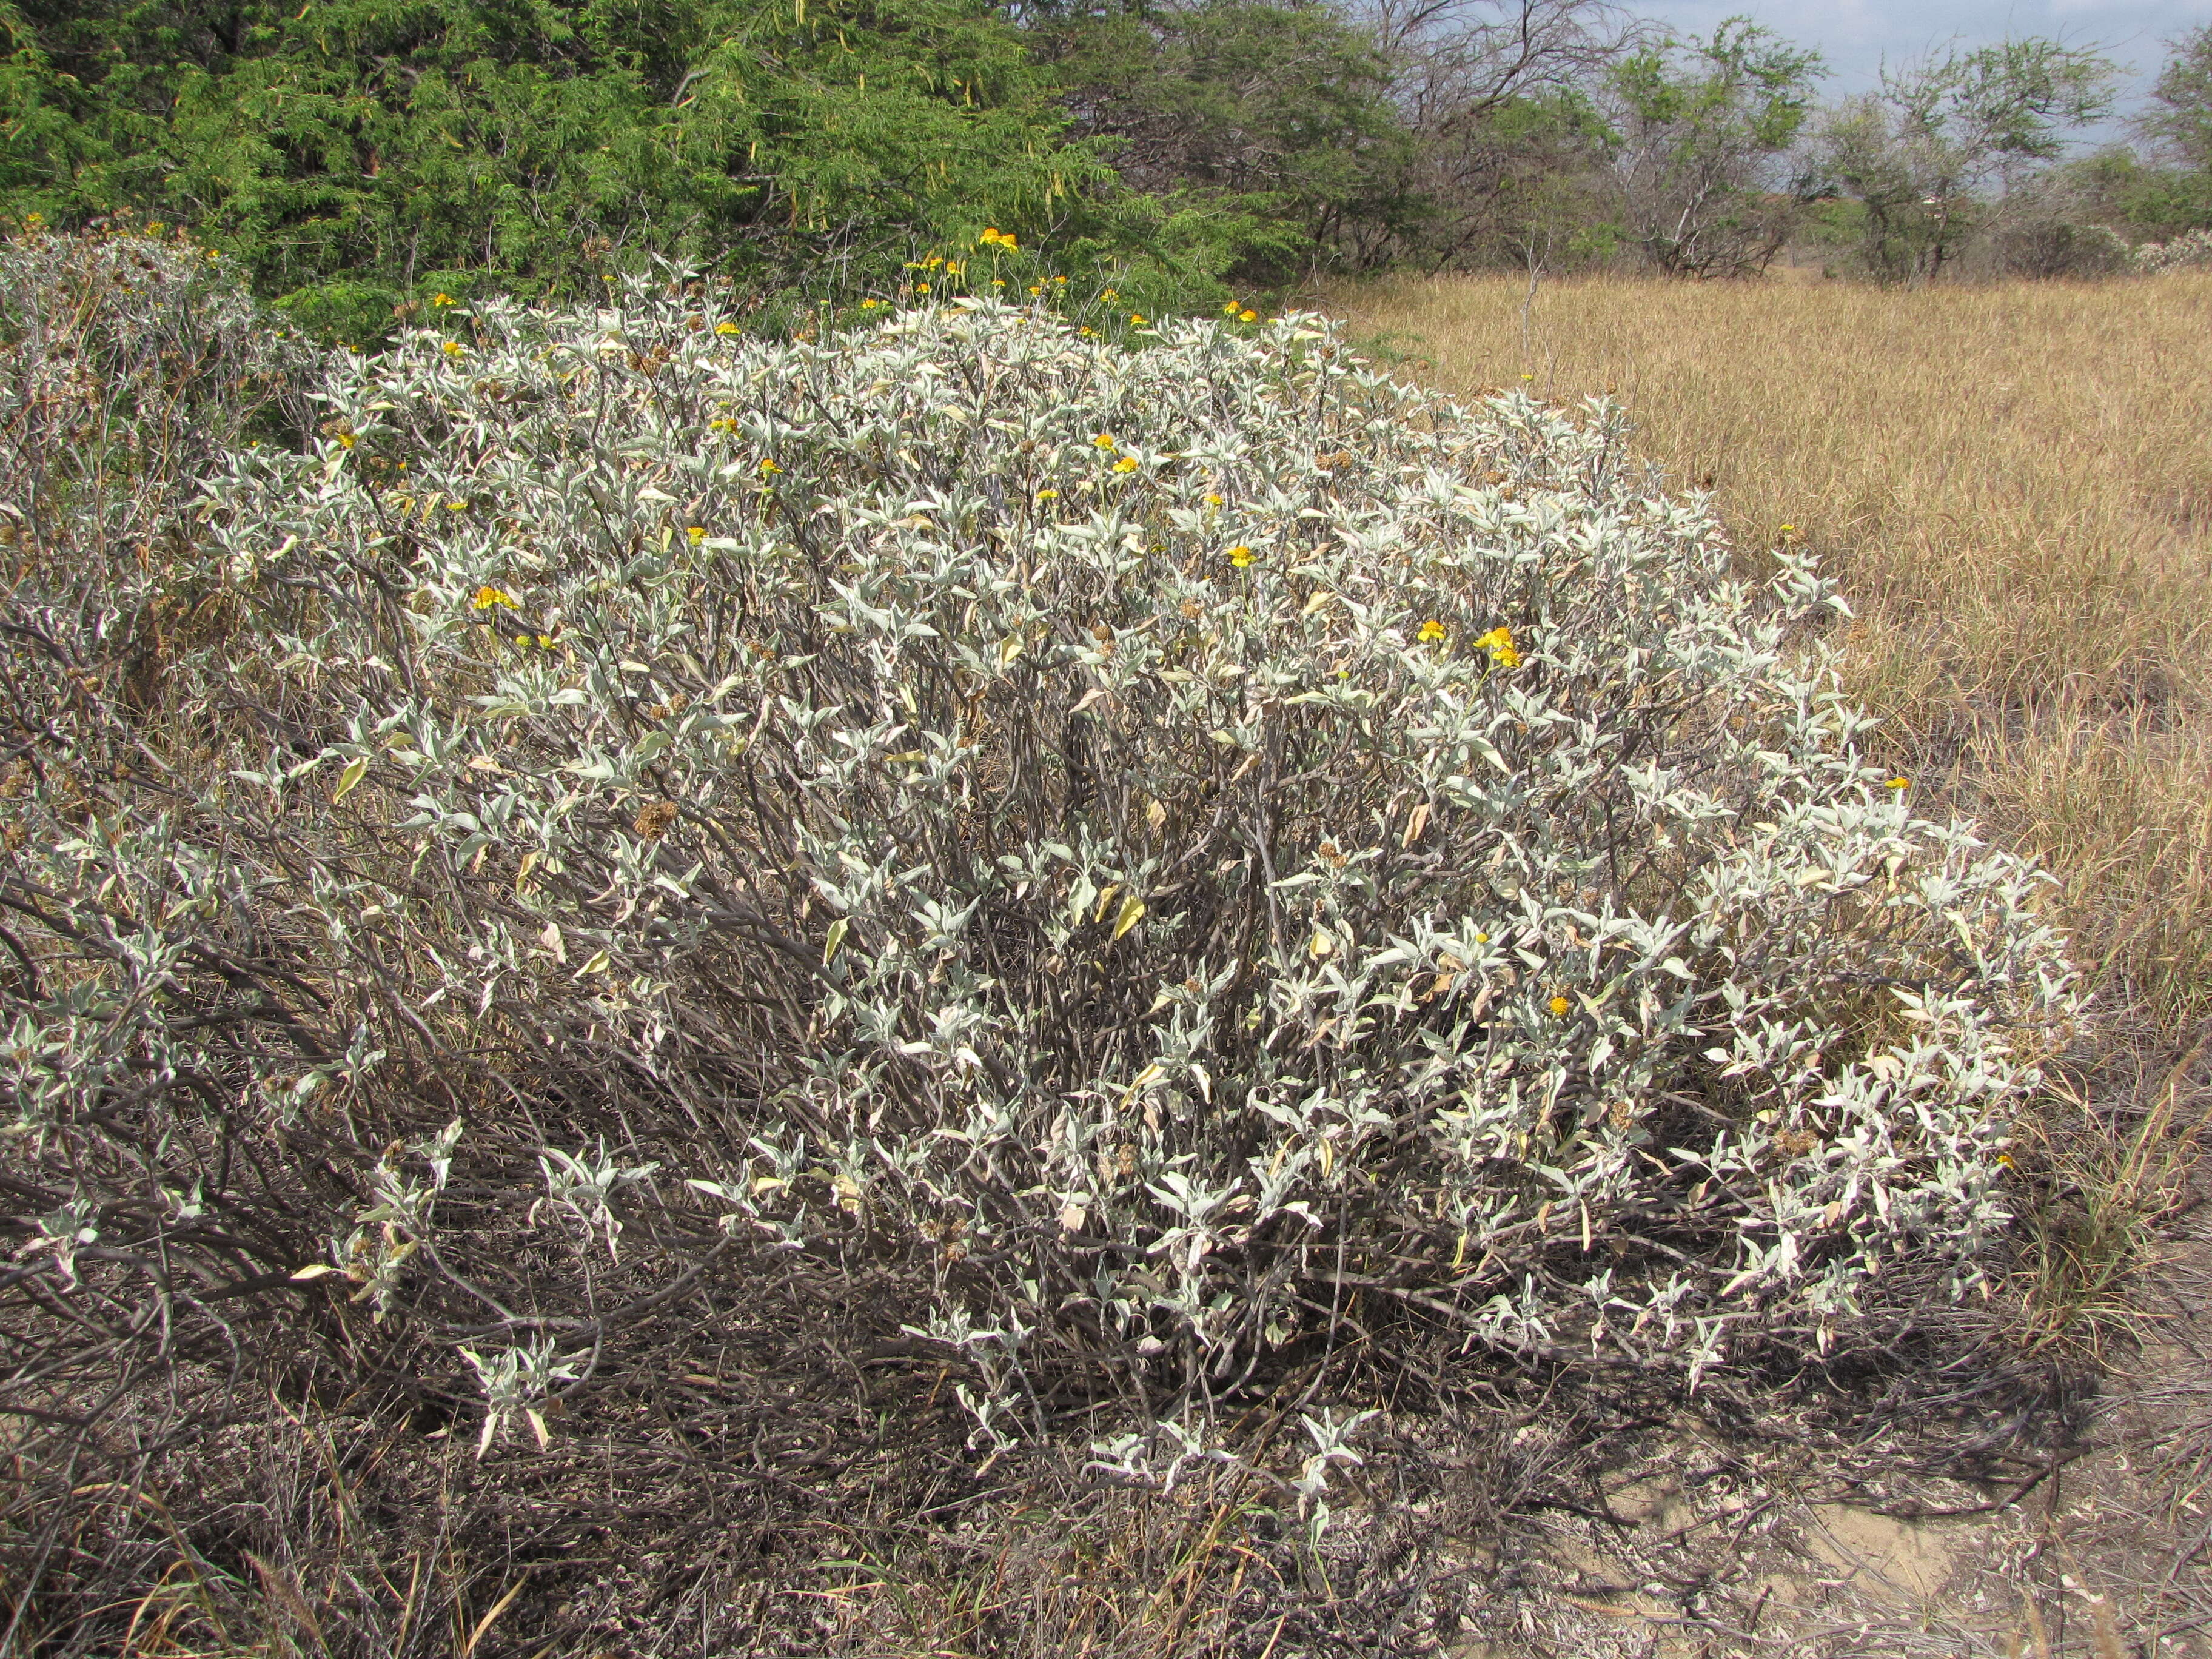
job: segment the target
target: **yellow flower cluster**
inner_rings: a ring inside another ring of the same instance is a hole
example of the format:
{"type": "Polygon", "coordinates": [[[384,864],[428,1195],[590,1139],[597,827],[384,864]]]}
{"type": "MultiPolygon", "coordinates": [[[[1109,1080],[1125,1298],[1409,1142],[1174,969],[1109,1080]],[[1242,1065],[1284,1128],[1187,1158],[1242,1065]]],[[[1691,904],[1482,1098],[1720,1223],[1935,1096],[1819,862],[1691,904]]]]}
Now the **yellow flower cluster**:
{"type": "Polygon", "coordinates": [[[1521,659],[1514,637],[1509,627],[1501,624],[1475,640],[1476,647],[1488,651],[1498,666],[1509,669],[1519,665],[1521,659]]]}
{"type": "Polygon", "coordinates": [[[982,244],[997,246],[1009,252],[1016,251],[1018,247],[1017,239],[1013,234],[1000,232],[994,226],[983,231],[979,240],[982,244]]]}
{"type": "MultiPolygon", "coordinates": [[[[1474,647],[1488,652],[1495,665],[1504,668],[1516,667],[1522,659],[1510,627],[1499,625],[1474,640],[1474,647]]],[[[1431,617],[1423,622],[1417,631],[1416,638],[1419,643],[1441,645],[1449,638],[1449,629],[1440,619],[1431,617]]]]}

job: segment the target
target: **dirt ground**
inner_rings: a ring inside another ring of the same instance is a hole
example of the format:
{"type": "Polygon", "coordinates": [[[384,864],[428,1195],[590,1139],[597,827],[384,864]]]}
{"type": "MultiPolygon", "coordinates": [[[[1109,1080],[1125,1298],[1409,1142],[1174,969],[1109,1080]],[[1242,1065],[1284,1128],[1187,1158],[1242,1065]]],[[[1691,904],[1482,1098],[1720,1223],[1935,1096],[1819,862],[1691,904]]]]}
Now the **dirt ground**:
{"type": "Polygon", "coordinates": [[[2027,1659],[2212,1659],[2212,1219],[2198,1209],[2178,1225],[2147,1289],[2140,1340],[2117,1363],[2070,1442],[2017,1461],[2018,1479],[1991,1486],[1923,1475],[1901,1456],[1893,1479],[1837,1482],[1814,1447],[1744,1452],[1739,1437],[1715,1437],[1688,1407],[1626,1457],[1585,1514],[1554,1514],[1523,1577],[1528,1594],[1474,1608],[1460,1659],[1518,1659],[1538,1653],[1594,1659],[1714,1659],[1760,1654],[1780,1659],[1856,1659],[1856,1656],[2027,1659]]]}

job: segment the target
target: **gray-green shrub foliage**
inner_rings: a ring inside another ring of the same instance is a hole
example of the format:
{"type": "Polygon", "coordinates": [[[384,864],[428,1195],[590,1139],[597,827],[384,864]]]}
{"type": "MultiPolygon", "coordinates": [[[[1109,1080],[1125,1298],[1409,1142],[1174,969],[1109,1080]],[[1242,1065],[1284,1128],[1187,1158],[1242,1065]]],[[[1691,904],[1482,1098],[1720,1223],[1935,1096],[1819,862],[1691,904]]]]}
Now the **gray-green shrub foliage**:
{"type": "Polygon", "coordinates": [[[1448,1320],[1497,1348],[1711,1367],[1744,1330],[1821,1346],[1896,1256],[1934,1256],[1961,1286],[1996,1222],[2006,1120],[2074,1012],[2070,977],[2023,864],[1911,809],[1865,751],[1869,722],[1834,692],[1815,627],[1842,605],[1802,559],[1742,578],[1703,507],[1659,494],[1602,406],[1571,416],[1511,394],[1462,409],[1389,381],[1315,321],[1164,325],[1130,350],[995,304],[916,312],[818,343],[733,337],[708,291],[671,281],[569,314],[491,303],[329,368],[313,452],[243,451],[206,485],[194,541],[158,574],[91,592],[46,569],[43,635],[88,640],[157,588],[198,596],[162,658],[159,701],[103,737],[71,720],[66,666],[11,635],[16,690],[75,744],[20,774],[9,842],[12,1144],[57,1203],[40,1258],[58,1285],[88,1240],[348,1293],[466,1357],[488,1392],[483,1435],[586,1386],[622,1323],[760,1249],[804,1251],[897,1283],[913,1335],[961,1358],[979,1444],[1048,1425],[1055,1382],[1077,1370],[1188,1402],[1345,1320],[1448,1320]]]}

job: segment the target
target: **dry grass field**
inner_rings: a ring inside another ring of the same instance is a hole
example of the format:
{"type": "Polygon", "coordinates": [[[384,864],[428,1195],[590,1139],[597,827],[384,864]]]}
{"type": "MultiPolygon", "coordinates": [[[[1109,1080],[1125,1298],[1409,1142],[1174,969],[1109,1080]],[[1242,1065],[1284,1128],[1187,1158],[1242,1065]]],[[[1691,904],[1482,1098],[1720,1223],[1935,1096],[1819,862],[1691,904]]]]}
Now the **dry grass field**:
{"type": "Polygon", "coordinates": [[[1794,539],[1812,546],[1839,575],[1856,609],[1844,664],[1852,689],[1890,720],[1895,751],[1879,758],[1913,775],[1928,799],[1973,812],[1996,837],[2043,857],[2063,883],[2065,905],[2111,1018],[2171,1038],[2212,1011],[2212,276],[2092,284],[2014,283],[1899,292],[1817,280],[1698,285],[1599,278],[1529,284],[1512,276],[1394,283],[1330,291],[1324,305],[1418,375],[1459,394],[1516,384],[1561,402],[1608,392],[1629,409],[1643,453],[1665,470],[1670,488],[1703,487],[1747,551],[1794,539]]]}

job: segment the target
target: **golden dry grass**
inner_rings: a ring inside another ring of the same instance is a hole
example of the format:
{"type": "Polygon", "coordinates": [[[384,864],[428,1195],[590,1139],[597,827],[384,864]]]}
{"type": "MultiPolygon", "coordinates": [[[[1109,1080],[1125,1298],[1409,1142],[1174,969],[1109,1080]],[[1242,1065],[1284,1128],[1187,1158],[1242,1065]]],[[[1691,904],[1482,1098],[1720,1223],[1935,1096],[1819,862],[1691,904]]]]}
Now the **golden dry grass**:
{"type": "Polygon", "coordinates": [[[2016,283],[1899,291],[1820,281],[1690,285],[1608,277],[1528,285],[1510,276],[1402,281],[1332,290],[1323,301],[1363,338],[1407,356],[1411,371],[1456,394],[1517,384],[1562,401],[1609,391],[1630,410],[1643,453],[1666,470],[1670,487],[1707,487],[1740,547],[1801,538],[1841,578],[1858,616],[1848,632],[1844,672],[1854,692],[1888,718],[1893,752],[1875,757],[1915,775],[1924,799],[1976,813],[1996,837],[2043,858],[2061,879],[2080,958],[2100,981],[2107,1006],[2170,1029],[2212,1011],[2212,275],[2095,284],[2016,283]]]}

